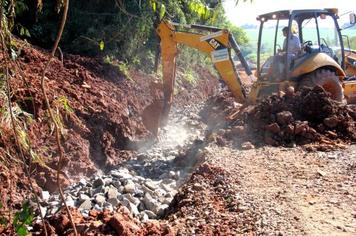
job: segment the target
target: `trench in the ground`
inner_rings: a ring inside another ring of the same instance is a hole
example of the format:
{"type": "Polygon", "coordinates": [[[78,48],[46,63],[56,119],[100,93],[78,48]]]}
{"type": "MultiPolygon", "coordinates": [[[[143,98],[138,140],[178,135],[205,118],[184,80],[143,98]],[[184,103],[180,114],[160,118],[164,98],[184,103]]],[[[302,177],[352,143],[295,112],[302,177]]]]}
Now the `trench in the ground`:
{"type": "MultiPolygon", "coordinates": [[[[121,205],[127,207],[134,216],[142,220],[155,219],[163,216],[178,189],[189,177],[194,171],[197,165],[202,162],[200,154],[205,145],[205,139],[207,127],[201,120],[198,114],[204,104],[196,104],[180,109],[174,109],[170,116],[168,124],[160,130],[159,138],[154,144],[140,147],[135,157],[123,163],[116,169],[104,174],[97,173],[91,179],[83,179],[65,189],[66,201],[67,205],[71,207],[77,207],[84,216],[88,215],[90,210],[96,209],[100,211],[106,209],[112,210],[121,205]]],[[[42,214],[49,216],[57,213],[61,205],[58,195],[50,195],[45,191],[42,197],[45,204],[41,210],[42,214]]]]}

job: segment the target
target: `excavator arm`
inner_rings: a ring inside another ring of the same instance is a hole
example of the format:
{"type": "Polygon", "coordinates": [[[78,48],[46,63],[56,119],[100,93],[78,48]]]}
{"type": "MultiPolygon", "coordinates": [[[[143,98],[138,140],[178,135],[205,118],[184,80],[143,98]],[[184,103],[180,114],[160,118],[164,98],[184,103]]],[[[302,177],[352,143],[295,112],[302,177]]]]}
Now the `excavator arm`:
{"type": "MultiPolygon", "coordinates": [[[[177,31],[174,27],[178,24],[162,21],[158,26],[156,30],[158,35],[160,38],[160,44],[162,61],[163,83],[163,92],[164,96],[161,113],[159,115],[156,108],[155,114],[145,114],[145,117],[151,117],[151,123],[149,130],[156,135],[159,126],[165,125],[173,100],[173,93],[175,81],[176,69],[177,45],[182,44],[196,49],[209,55],[215,67],[219,73],[222,79],[226,84],[238,102],[245,102],[246,98],[246,95],[240,79],[236,71],[234,63],[231,57],[231,49],[233,49],[240,60],[248,75],[251,75],[252,73],[247,63],[241,53],[240,49],[231,33],[227,30],[208,26],[194,25],[186,26],[186,28],[204,30],[210,32],[205,35],[192,32],[187,32],[177,31]],[[155,122],[155,126],[151,124],[155,122]]],[[[158,106],[157,101],[155,106],[158,106]]]]}

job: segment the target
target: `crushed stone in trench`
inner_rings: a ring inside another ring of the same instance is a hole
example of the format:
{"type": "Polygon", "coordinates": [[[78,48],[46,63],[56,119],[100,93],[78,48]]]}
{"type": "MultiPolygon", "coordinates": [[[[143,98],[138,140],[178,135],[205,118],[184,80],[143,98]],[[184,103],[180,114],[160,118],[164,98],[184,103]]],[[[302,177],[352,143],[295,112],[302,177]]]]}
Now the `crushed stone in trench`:
{"type": "MultiPolygon", "coordinates": [[[[167,126],[163,128],[157,141],[152,146],[144,145],[139,149],[136,156],[119,166],[104,174],[95,174],[92,178],[88,179],[83,178],[77,183],[68,187],[63,191],[66,195],[66,202],[69,207],[77,207],[83,218],[88,218],[93,210],[100,212],[104,211],[113,212],[123,206],[135,217],[144,222],[150,219],[155,219],[163,216],[177,193],[180,186],[185,183],[198,164],[202,161],[199,156],[203,141],[206,125],[199,120],[199,116],[195,115],[202,105],[189,106],[190,107],[172,112],[170,120],[167,126]]],[[[57,218],[56,214],[61,210],[60,200],[58,195],[51,195],[46,191],[42,191],[43,206],[41,210],[43,215],[49,218],[57,218]]]]}

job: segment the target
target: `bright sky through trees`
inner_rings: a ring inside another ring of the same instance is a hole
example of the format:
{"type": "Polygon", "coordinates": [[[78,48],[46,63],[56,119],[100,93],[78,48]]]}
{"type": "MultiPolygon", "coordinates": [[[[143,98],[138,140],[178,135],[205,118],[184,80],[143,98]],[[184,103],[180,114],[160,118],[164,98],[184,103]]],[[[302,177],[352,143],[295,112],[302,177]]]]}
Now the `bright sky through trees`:
{"type": "Polygon", "coordinates": [[[228,18],[234,25],[240,26],[246,24],[259,24],[256,20],[256,16],[260,14],[279,10],[296,9],[308,9],[331,8],[338,8],[340,15],[344,13],[352,11],[356,13],[356,0],[291,0],[253,0],[253,3],[250,3],[250,1],[244,2],[240,0],[240,3],[236,7],[236,0],[223,0],[224,7],[228,18]]]}

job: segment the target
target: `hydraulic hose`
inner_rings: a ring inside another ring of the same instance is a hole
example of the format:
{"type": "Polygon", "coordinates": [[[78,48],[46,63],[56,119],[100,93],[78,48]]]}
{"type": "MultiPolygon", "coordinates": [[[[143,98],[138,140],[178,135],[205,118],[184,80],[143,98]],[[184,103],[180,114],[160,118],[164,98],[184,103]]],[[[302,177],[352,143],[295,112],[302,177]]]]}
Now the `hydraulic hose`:
{"type": "Polygon", "coordinates": [[[232,48],[235,52],[239,59],[246,72],[249,76],[252,74],[251,70],[247,62],[241,52],[240,48],[232,34],[230,32],[229,36],[229,40],[231,44],[232,48]]]}

